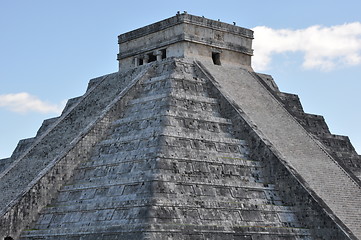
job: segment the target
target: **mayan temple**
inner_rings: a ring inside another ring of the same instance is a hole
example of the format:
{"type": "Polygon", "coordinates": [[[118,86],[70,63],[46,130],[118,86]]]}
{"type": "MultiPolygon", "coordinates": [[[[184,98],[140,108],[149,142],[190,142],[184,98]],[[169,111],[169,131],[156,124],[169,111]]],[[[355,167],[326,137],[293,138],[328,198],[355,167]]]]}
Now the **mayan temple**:
{"type": "Polygon", "coordinates": [[[361,159],[347,137],[331,134],[322,116],[305,113],[297,95],[281,92],[271,76],[254,72],[251,66],[253,32],[245,28],[184,13],[179,13],[171,18],[119,35],[118,71],[90,80],[85,95],[70,99],[59,117],[45,120],[34,138],[21,140],[10,158],[0,160],[0,240],[37,240],[41,239],[62,240],[297,240],[330,240],[361,239],[361,159]]]}

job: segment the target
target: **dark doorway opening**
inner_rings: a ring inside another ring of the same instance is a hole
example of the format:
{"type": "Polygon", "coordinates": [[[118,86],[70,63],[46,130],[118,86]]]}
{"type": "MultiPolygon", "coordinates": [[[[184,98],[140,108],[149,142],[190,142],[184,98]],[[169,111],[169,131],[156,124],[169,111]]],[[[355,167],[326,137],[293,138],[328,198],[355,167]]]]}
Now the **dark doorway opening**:
{"type": "Polygon", "coordinates": [[[212,59],[214,64],[217,65],[221,65],[220,54],[221,53],[213,52],[212,53],[212,59]]]}
{"type": "Polygon", "coordinates": [[[165,59],[166,57],[166,49],[162,49],[161,52],[161,59],[165,59]]]}
{"type": "Polygon", "coordinates": [[[144,58],[140,58],[139,61],[139,65],[143,65],[144,64],[143,59],[144,58]]]}
{"type": "Polygon", "coordinates": [[[152,62],[157,60],[155,55],[151,53],[149,54],[148,55],[149,59],[148,62],[152,62]]]}

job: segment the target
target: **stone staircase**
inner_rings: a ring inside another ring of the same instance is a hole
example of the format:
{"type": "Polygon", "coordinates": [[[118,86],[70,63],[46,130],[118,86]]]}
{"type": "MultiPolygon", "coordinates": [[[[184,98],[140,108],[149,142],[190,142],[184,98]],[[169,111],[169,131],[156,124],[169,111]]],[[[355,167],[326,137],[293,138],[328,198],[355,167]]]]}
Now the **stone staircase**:
{"type": "MultiPolygon", "coordinates": [[[[358,155],[347,136],[337,135],[331,133],[323,116],[307,113],[305,113],[301,104],[299,97],[295,94],[286,93],[279,90],[274,82],[273,78],[269,75],[256,73],[258,74],[255,75],[268,90],[302,126],[307,131],[317,140],[321,142],[327,151],[340,165],[344,166],[347,171],[351,171],[354,175],[359,176],[361,172],[361,155],[358,155]]],[[[361,181],[357,180],[360,184],[361,181]]]]}
{"type": "MultiPolygon", "coordinates": [[[[89,158],[82,162],[76,169],[71,180],[64,185],[52,203],[42,210],[39,218],[33,226],[22,233],[21,239],[145,239],[244,239],[248,240],[285,239],[313,239],[311,231],[301,224],[297,217],[299,209],[284,203],[275,184],[267,181],[264,176],[266,168],[262,162],[249,157],[250,149],[246,141],[235,137],[233,123],[221,114],[219,100],[209,96],[210,82],[197,75],[194,65],[190,62],[174,60],[174,71],[170,73],[157,74],[140,82],[139,91],[121,111],[121,117],[112,122],[106,137],[95,145],[89,158]]],[[[163,63],[157,63],[161,69],[163,63]]]]}
{"type": "Polygon", "coordinates": [[[315,198],[322,199],[319,203],[325,205],[325,210],[336,219],[339,218],[344,225],[351,230],[357,238],[361,238],[361,208],[359,207],[361,202],[361,188],[354,176],[345,171],[327,152],[324,147],[309,134],[283,107],[250,72],[245,69],[228,67],[227,68],[204,63],[200,66],[217,85],[224,96],[233,101],[236,107],[246,115],[249,123],[253,124],[260,137],[267,140],[274,148],[279,158],[283,160],[290,169],[295,172],[304,185],[315,198]]]}

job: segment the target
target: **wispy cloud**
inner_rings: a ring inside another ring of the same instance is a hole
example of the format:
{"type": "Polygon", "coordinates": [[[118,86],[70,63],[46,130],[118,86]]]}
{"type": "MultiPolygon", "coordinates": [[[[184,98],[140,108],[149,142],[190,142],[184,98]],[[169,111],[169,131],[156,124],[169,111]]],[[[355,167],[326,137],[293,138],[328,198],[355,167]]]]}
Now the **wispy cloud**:
{"type": "Polygon", "coordinates": [[[53,104],[45,102],[41,100],[37,97],[25,92],[20,93],[0,95],[0,107],[5,108],[11,111],[19,113],[27,113],[31,112],[44,113],[51,113],[60,114],[64,106],[63,102],[59,104],[53,104]]]}
{"type": "Polygon", "coordinates": [[[304,55],[303,67],[307,69],[318,69],[326,71],[332,70],[338,66],[348,66],[361,64],[361,22],[356,22],[328,27],[316,25],[303,29],[294,30],[288,29],[274,29],[263,26],[253,28],[255,37],[253,47],[255,51],[253,59],[253,67],[258,71],[267,69],[271,62],[273,54],[289,52],[302,52],[304,55]]]}

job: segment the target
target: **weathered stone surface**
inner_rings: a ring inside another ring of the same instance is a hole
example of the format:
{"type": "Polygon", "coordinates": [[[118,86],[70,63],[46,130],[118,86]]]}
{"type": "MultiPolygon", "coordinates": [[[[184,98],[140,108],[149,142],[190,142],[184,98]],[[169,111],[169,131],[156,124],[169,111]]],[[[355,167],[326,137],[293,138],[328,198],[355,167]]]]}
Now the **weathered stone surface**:
{"type": "MultiPolygon", "coordinates": [[[[119,114],[120,118],[114,120],[105,139],[96,144],[89,159],[85,160],[77,167],[71,180],[61,189],[57,198],[41,212],[41,216],[31,230],[23,233],[22,239],[36,239],[45,236],[49,239],[57,239],[63,236],[68,239],[96,239],[107,234],[115,239],[220,239],[312,239],[327,232],[341,239],[345,238],[340,230],[325,216],[320,217],[315,205],[307,205],[307,215],[313,224],[306,224],[298,218],[305,215],[305,209],[298,206],[299,200],[288,201],[269,175],[270,168],[262,158],[271,157],[260,154],[255,158],[249,157],[252,150],[247,141],[239,138],[238,131],[244,132],[244,128],[233,124],[233,119],[225,118],[224,105],[232,109],[231,105],[221,98],[214,96],[216,89],[202,74],[193,63],[183,60],[172,60],[172,71],[146,78],[139,82],[139,91],[119,114]],[[192,76],[179,78],[179,72],[192,72],[192,76]],[[317,226],[319,230],[315,232],[312,228],[317,226]]],[[[296,197],[311,198],[306,191],[301,193],[296,197]]],[[[154,63],[157,68],[169,62],[154,63]]]]}
{"type": "Polygon", "coordinates": [[[81,159],[87,157],[88,152],[94,144],[102,138],[102,134],[113,115],[114,110],[110,109],[120,107],[128,98],[123,96],[124,92],[132,83],[129,79],[139,80],[136,76],[140,74],[141,68],[136,71],[133,71],[123,77],[118,74],[114,74],[103,77],[101,81],[86,93],[81,101],[70,109],[66,114],[62,115],[56,123],[43,134],[35,139],[31,146],[29,147],[0,174],[0,187],[2,194],[0,205],[0,223],[1,227],[0,236],[5,236],[10,233],[15,237],[35,218],[42,207],[49,203],[54,194],[64,182],[67,179],[72,175],[73,170],[81,159]],[[114,103],[118,97],[123,97],[119,106],[114,103]],[[130,83],[127,85],[122,85],[122,80],[130,83]],[[115,84],[119,84],[122,87],[114,88],[115,84]]]}
{"type": "Polygon", "coordinates": [[[122,71],[129,68],[168,57],[195,58],[193,57],[209,59],[209,56],[216,58],[218,63],[229,64],[242,64],[250,66],[253,52],[252,47],[253,31],[251,30],[228,24],[218,21],[214,21],[201,17],[185,14],[177,14],[176,16],[118,36],[119,50],[118,58],[119,62],[119,69],[122,71]]]}
{"type": "Polygon", "coordinates": [[[0,173],[8,167],[11,163],[13,159],[11,158],[6,158],[4,159],[0,159],[0,173]]]}
{"type": "Polygon", "coordinates": [[[236,106],[246,115],[250,123],[254,124],[257,129],[259,136],[267,140],[270,144],[278,153],[278,157],[282,160],[293,170],[299,174],[307,188],[320,198],[325,205],[330,208],[329,213],[334,215],[338,218],[357,236],[361,237],[360,219],[361,213],[359,207],[361,200],[361,190],[358,179],[353,175],[347,172],[330,155],[326,153],[322,145],[315,140],[310,135],[282,106],[247,69],[224,67],[222,72],[218,66],[206,64],[206,69],[211,73],[210,77],[216,81],[223,94],[236,102],[236,106]]]}
{"type": "Polygon", "coordinates": [[[263,74],[257,74],[265,85],[269,87],[270,93],[272,93],[292,116],[314,137],[321,142],[322,142],[325,149],[338,163],[344,167],[346,171],[350,171],[361,179],[361,156],[357,154],[348,137],[331,134],[323,117],[318,115],[310,114],[304,112],[299,99],[297,95],[280,92],[278,88],[274,86],[274,82],[271,76],[263,74]]]}
{"type": "Polygon", "coordinates": [[[89,82],[87,92],[82,96],[69,100],[60,117],[44,121],[35,138],[21,142],[11,158],[0,161],[0,190],[3,194],[0,198],[0,239],[10,236],[16,239],[69,239],[73,240],[116,239],[229,239],[264,240],[357,239],[360,234],[359,218],[360,190],[359,181],[351,171],[357,172],[359,160],[347,138],[331,134],[322,116],[304,113],[297,95],[281,93],[270,75],[254,73],[250,66],[252,31],[216,21],[185,14],[178,14],[172,18],[119,36],[121,51],[118,57],[121,67],[120,72],[93,79],[89,82]]]}

